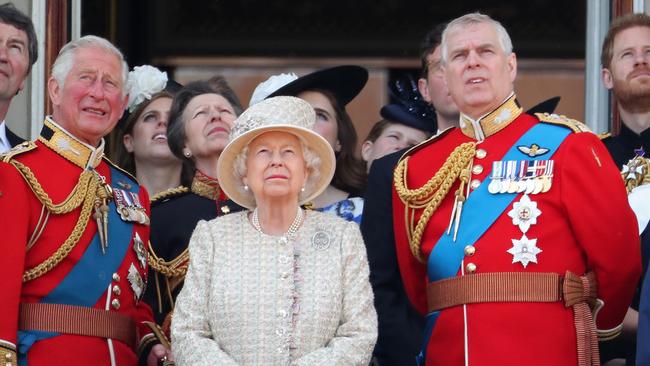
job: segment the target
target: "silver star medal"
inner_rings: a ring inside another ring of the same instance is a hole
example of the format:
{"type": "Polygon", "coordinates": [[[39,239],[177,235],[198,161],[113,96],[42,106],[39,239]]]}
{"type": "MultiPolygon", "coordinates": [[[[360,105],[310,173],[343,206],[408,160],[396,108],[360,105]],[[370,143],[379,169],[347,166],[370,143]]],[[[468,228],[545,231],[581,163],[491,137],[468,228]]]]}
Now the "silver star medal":
{"type": "Polygon", "coordinates": [[[136,302],[140,299],[145,287],[145,283],[142,277],[136,267],[131,263],[128,274],[127,278],[133,290],[136,302]]]}
{"type": "Polygon", "coordinates": [[[530,262],[537,263],[537,255],[543,251],[536,246],[537,239],[528,239],[524,233],[521,239],[511,239],[514,246],[506,251],[514,256],[512,262],[513,264],[518,262],[522,264],[525,269],[530,262]]]}
{"type": "Polygon", "coordinates": [[[142,268],[144,269],[146,268],[147,258],[147,253],[143,242],[140,237],[138,233],[136,233],[133,240],[134,241],[133,248],[135,252],[139,262],[142,268]]]}
{"type": "Polygon", "coordinates": [[[626,180],[633,180],[637,179],[637,176],[641,176],[645,173],[642,165],[638,163],[637,159],[631,159],[627,164],[623,165],[622,169],[621,174],[624,175],[626,180]]]}
{"type": "Polygon", "coordinates": [[[531,200],[527,194],[524,194],[519,201],[514,203],[512,209],[508,212],[508,216],[512,218],[513,225],[518,226],[523,233],[527,232],[531,225],[536,224],[536,220],[539,215],[541,215],[541,211],[537,207],[537,203],[531,200]]]}

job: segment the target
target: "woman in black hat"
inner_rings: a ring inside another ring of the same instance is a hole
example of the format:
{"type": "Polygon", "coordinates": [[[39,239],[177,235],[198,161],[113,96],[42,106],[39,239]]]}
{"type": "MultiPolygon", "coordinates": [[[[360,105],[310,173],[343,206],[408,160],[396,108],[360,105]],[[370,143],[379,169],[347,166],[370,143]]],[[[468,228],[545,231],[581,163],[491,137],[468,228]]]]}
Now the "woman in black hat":
{"type": "Polygon", "coordinates": [[[346,65],[320,70],[296,79],[290,77],[286,78],[271,77],[268,81],[261,84],[256,89],[251,105],[262,99],[275,96],[296,96],[310,103],[315,110],[318,119],[314,129],[326,139],[335,151],[336,159],[336,169],[333,179],[325,191],[306,206],[324,212],[331,212],[350,221],[360,222],[363,203],[362,195],[366,182],[366,171],[364,162],[354,155],[358,139],[354,125],[345,109],[346,105],[359,94],[367,82],[368,72],[362,66],[346,65]],[[268,92],[259,92],[265,88],[268,92]]]}

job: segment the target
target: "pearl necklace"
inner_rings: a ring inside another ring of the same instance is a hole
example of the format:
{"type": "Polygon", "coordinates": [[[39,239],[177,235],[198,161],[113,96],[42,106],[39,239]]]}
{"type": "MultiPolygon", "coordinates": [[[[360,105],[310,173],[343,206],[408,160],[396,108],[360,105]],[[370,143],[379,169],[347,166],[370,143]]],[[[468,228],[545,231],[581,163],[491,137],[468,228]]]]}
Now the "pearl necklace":
{"type": "MultiPolygon", "coordinates": [[[[280,236],[283,238],[291,239],[295,236],[302,223],[304,216],[304,211],[299,207],[296,215],[287,232],[280,236]]],[[[252,214],[251,221],[254,228],[261,234],[265,234],[263,231],[259,221],[258,210],[256,207],[252,214]]]]}

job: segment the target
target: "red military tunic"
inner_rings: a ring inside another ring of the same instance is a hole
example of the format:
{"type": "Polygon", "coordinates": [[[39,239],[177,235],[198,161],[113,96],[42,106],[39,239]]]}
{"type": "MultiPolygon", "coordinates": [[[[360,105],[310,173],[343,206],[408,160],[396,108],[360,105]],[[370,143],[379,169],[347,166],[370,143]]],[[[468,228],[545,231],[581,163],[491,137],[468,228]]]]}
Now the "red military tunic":
{"type": "MultiPolygon", "coordinates": [[[[640,271],[639,240],[634,216],[627,203],[625,190],[617,170],[605,148],[593,133],[570,133],[552,157],[554,166],[551,190],[546,193],[528,195],[541,212],[525,236],[537,239],[537,247],[542,250],[537,256],[537,263],[531,262],[525,267],[507,251],[513,247],[512,239],[520,239],[523,233],[507,214],[523,194],[519,194],[475,243],[454,243],[463,247],[470,244],[456,276],[470,276],[476,273],[523,272],[538,272],[564,274],[568,271],[581,275],[589,271],[595,272],[598,284],[597,295],[604,303],[596,318],[596,329],[613,331],[622,321],[633,294],[640,271]]],[[[560,302],[528,303],[485,302],[451,307],[442,310],[426,347],[426,365],[577,365],[576,336],[573,310],[560,302]]],[[[480,120],[485,139],[477,145],[470,180],[470,193],[491,174],[492,163],[501,159],[522,135],[540,120],[536,117],[522,113],[513,96],[506,103],[480,120]],[[518,111],[510,114],[502,112],[506,108],[518,111]]],[[[406,179],[408,188],[413,189],[423,186],[440,168],[454,149],[462,143],[476,141],[472,123],[464,127],[448,130],[410,151],[406,179]]],[[[427,266],[416,259],[410,249],[406,231],[405,207],[394,188],[393,193],[394,221],[398,260],[405,288],[411,303],[423,314],[427,313],[427,266]]],[[[456,190],[460,183],[456,181],[425,227],[420,243],[423,256],[427,258],[438,240],[448,228],[456,190]]],[[[461,219],[461,226],[473,224],[461,219]]],[[[416,220],[422,212],[417,209],[416,220]]]]}
{"type": "MultiPolygon", "coordinates": [[[[68,213],[44,215],[43,205],[35,193],[37,184],[27,181],[15,166],[7,163],[0,163],[0,230],[3,236],[3,254],[0,258],[0,273],[3,285],[0,294],[0,308],[4,312],[0,319],[0,344],[6,351],[16,344],[18,353],[25,353],[20,344],[28,344],[29,340],[19,341],[19,308],[21,303],[38,303],[62,283],[89,248],[98,230],[94,217],[90,217],[73,249],[57,264],[44,274],[32,280],[24,281],[23,274],[46,260],[63,244],[73,231],[81,212],[81,206],[68,213]],[[36,238],[32,246],[27,248],[31,238],[36,238]]],[[[132,178],[114,182],[107,159],[103,158],[103,141],[99,149],[95,149],[77,140],[51,121],[46,120],[43,132],[33,148],[15,155],[11,158],[29,169],[38,183],[55,204],[63,202],[77,184],[84,166],[93,167],[114,188],[125,188],[135,190],[144,210],[149,211],[147,194],[132,178]]],[[[125,315],[135,321],[140,347],[154,339],[142,321],[153,321],[150,308],[134,294],[145,290],[139,286],[146,283],[146,255],[142,257],[134,245],[134,238],[138,237],[142,243],[148,243],[149,229],[145,224],[126,225],[131,231],[124,234],[129,240],[124,256],[115,258],[116,270],[110,273],[86,271],[84,275],[98,277],[110,285],[96,291],[101,294],[92,307],[125,315]],[[138,275],[143,282],[138,283],[138,275]]],[[[121,341],[91,336],[62,334],[35,341],[27,353],[27,363],[32,364],[105,365],[137,365],[136,350],[121,341]]],[[[85,297],[87,289],[68,288],[58,293],[58,303],[75,304],[75,299],[85,297]]],[[[109,236],[106,252],[114,251],[128,243],[118,243],[109,236]]]]}

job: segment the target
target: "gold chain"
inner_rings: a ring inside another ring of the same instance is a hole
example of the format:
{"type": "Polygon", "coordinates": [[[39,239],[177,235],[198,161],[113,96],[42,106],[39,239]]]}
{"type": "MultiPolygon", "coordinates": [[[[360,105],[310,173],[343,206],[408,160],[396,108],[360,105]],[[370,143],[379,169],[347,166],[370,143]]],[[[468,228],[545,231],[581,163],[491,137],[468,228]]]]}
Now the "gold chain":
{"type": "Polygon", "coordinates": [[[420,243],[424,230],[430,219],[448,193],[454,183],[460,176],[462,171],[471,163],[476,150],[476,142],[467,142],[456,147],[436,174],[420,188],[412,189],[407,187],[406,181],[409,156],[399,163],[394,172],[394,184],[401,201],[405,204],[405,219],[409,244],[412,253],[421,263],[425,262],[420,243]],[[425,208],[414,227],[415,209],[425,208]]]}
{"type": "MultiPolygon", "coordinates": [[[[98,179],[90,179],[83,202],[79,218],[69,237],[65,241],[51,256],[37,266],[25,271],[23,275],[23,282],[27,282],[43,275],[48,272],[62,261],[72,250],[76,246],[88,223],[94,205],[95,197],[99,183],[98,179]]],[[[77,190],[78,186],[74,189],[77,190]]]]}
{"type": "MultiPolygon", "coordinates": [[[[17,168],[39,200],[52,214],[63,214],[68,213],[79,207],[82,203],[87,195],[88,189],[94,175],[92,171],[86,170],[81,173],[78,182],[73,190],[61,203],[55,204],[45,191],[29,168],[16,160],[11,160],[11,164],[17,168]]],[[[89,191],[94,193],[95,187],[89,191]]]]}
{"type": "Polygon", "coordinates": [[[184,276],[187,272],[189,264],[189,253],[188,248],[179,256],[168,262],[156,255],[149,244],[148,260],[149,266],[155,270],[155,271],[160,273],[167,277],[177,277],[184,276]]]}

